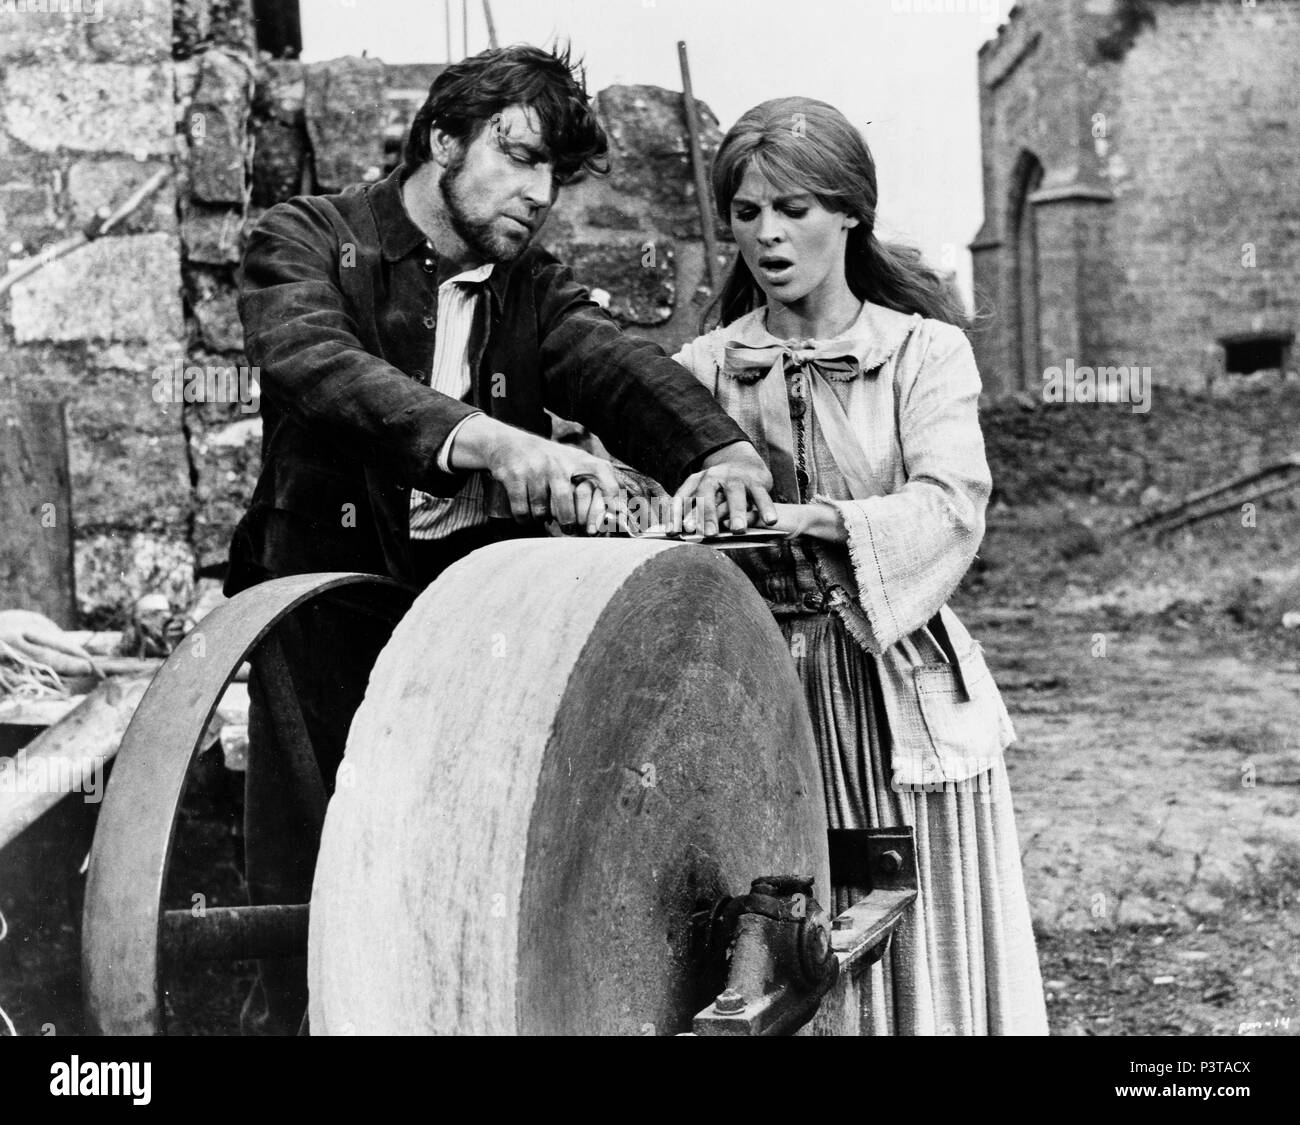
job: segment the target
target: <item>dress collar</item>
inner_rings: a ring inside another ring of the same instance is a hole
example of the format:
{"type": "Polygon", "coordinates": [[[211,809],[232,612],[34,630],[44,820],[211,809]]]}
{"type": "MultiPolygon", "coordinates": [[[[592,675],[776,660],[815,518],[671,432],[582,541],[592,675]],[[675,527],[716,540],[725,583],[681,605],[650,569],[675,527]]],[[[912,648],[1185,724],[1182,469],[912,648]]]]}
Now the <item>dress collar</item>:
{"type": "MultiPolygon", "coordinates": [[[[842,342],[848,345],[843,354],[852,355],[858,362],[862,371],[866,373],[881,367],[896,353],[921,318],[918,314],[905,314],[868,301],[863,303],[860,313],[852,325],[832,341],[817,341],[820,346],[842,342]]],[[[726,329],[725,345],[749,348],[782,348],[793,351],[790,342],[771,335],[766,326],[766,306],[754,310],[734,322],[726,329]]]]}

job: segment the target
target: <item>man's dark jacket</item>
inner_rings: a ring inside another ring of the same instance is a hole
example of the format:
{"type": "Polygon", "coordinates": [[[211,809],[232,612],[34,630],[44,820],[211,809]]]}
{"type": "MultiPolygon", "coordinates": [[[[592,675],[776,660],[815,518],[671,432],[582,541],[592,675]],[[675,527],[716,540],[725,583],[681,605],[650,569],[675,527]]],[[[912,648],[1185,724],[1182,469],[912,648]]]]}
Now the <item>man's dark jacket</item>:
{"type": "MultiPolygon", "coordinates": [[[[409,542],[410,487],[439,496],[456,495],[467,476],[438,470],[436,452],[457,423],[476,408],[428,388],[437,316],[437,282],[424,236],[406,212],[400,193],[406,169],[400,166],[388,179],[325,196],[298,197],[269,209],[251,236],[241,270],[239,307],[249,362],[260,369],[263,465],[249,509],[234,532],[226,591],[230,595],[268,578],[315,571],[360,570],[416,582],[409,542]]],[[[547,410],[590,427],[615,455],[673,489],[711,452],[746,437],[695,379],[653,343],[627,337],[553,256],[537,247],[492,271],[471,340],[472,402],[493,417],[536,434],[550,436],[547,410]]]]}

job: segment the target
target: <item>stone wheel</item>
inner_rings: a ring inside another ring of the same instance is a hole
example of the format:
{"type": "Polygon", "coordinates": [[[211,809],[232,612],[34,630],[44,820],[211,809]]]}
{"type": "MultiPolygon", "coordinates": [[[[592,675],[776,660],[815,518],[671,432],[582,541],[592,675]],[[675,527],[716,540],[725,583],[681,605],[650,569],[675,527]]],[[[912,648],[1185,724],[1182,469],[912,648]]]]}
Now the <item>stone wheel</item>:
{"type": "Polygon", "coordinates": [[[745,893],[752,878],[769,871],[805,871],[829,890],[825,815],[812,729],[792,659],[766,606],[738,569],[710,548],[680,544],[590,540],[526,540],[493,545],[454,565],[418,598],[380,655],[347,742],[348,786],[340,785],[328,810],[313,890],[309,945],[310,1019],[312,1034],[671,1034],[689,1030],[692,1014],[711,1000],[693,923],[722,896],[745,893]]]}

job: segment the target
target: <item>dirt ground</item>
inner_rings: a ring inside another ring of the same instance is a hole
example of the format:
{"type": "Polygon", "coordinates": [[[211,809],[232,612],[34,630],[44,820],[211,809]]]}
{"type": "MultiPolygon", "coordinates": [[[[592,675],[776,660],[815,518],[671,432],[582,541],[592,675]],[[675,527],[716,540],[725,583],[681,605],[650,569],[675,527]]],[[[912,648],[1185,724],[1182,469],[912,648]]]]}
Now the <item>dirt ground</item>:
{"type": "Polygon", "coordinates": [[[1257,511],[1255,527],[1243,527],[1235,513],[1155,544],[1113,533],[1127,513],[1087,505],[1071,510],[1058,504],[994,511],[980,563],[953,605],[983,644],[1020,736],[1007,754],[1025,869],[1054,1035],[1300,1034],[1300,630],[1281,628],[1282,607],[1300,608],[1300,518],[1285,500],[1257,511]]]}

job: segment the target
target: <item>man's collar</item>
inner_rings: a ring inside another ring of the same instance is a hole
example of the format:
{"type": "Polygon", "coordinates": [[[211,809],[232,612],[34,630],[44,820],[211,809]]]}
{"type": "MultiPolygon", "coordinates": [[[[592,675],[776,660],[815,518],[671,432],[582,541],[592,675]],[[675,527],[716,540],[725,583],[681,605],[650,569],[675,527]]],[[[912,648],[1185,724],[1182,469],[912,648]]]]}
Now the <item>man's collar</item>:
{"type": "Polygon", "coordinates": [[[477,267],[465,270],[447,279],[447,283],[480,283],[488,280],[495,271],[496,263],[487,263],[477,267]]]}
{"type": "MultiPolygon", "coordinates": [[[[410,217],[402,197],[402,187],[406,179],[414,169],[402,163],[388,176],[370,189],[370,204],[378,229],[382,254],[386,261],[396,261],[425,246],[426,236],[410,217]]],[[[495,263],[487,278],[487,284],[499,299],[503,299],[507,280],[513,263],[495,263]]]]}
{"type": "Polygon", "coordinates": [[[409,216],[402,198],[402,186],[411,169],[400,163],[390,175],[370,189],[370,203],[377,226],[384,260],[391,262],[404,258],[425,242],[425,235],[409,216]]]}

